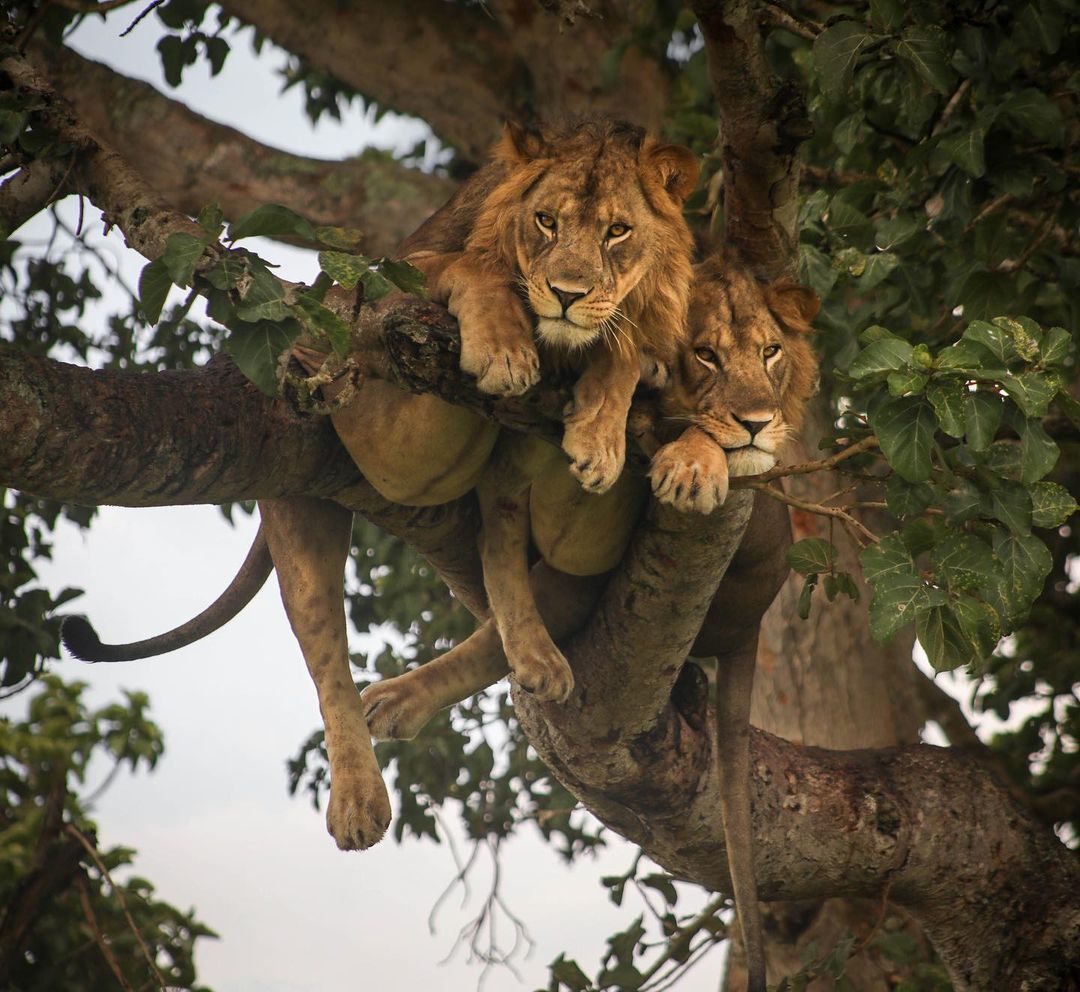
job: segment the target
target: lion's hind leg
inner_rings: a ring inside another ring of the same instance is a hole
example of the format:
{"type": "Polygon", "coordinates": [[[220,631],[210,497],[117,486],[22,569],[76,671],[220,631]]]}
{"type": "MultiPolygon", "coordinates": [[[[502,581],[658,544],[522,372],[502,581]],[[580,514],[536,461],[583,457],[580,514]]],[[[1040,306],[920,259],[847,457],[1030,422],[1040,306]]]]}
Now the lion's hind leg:
{"type": "Polygon", "coordinates": [[[343,574],[351,540],[352,512],[332,502],[303,497],[260,502],[263,526],[280,584],[283,604],[317,690],[330,766],[331,793],[327,811],[327,827],[341,850],[365,849],[380,840],[389,824],[391,813],[387,792],[374,754],[361,703],[350,669],[343,598],[343,574]]]}

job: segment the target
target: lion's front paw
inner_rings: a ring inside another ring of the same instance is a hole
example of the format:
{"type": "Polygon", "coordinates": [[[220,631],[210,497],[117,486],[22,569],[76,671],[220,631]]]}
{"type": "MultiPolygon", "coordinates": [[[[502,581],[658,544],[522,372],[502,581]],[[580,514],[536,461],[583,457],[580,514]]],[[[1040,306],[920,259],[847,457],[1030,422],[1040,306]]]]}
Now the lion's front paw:
{"type": "Polygon", "coordinates": [[[519,340],[503,345],[487,336],[481,341],[469,342],[463,334],[460,366],[464,372],[476,376],[478,389],[485,393],[502,396],[516,396],[524,393],[540,380],[539,357],[535,344],[529,339],[519,340]]]}
{"type": "Polygon", "coordinates": [[[605,492],[615,483],[622,471],[625,461],[625,435],[621,432],[604,431],[593,421],[578,423],[567,423],[562,443],[563,449],[570,458],[570,470],[586,491],[598,494],[605,492]]]}
{"type": "Polygon", "coordinates": [[[564,702],[571,694],[574,684],[573,674],[566,659],[552,641],[545,630],[534,637],[517,645],[507,652],[511,670],[515,679],[521,687],[542,701],[564,702]]]}
{"type": "Polygon", "coordinates": [[[671,505],[681,512],[711,513],[726,500],[729,484],[726,457],[722,449],[713,443],[689,445],[679,439],[660,448],[652,460],[649,473],[653,494],[660,501],[671,505]]]}
{"type": "Polygon", "coordinates": [[[428,694],[409,685],[405,679],[398,677],[367,685],[361,693],[361,698],[369,731],[374,738],[381,740],[412,740],[434,714],[428,694]]]}
{"type": "Polygon", "coordinates": [[[670,382],[672,371],[670,365],[664,360],[643,352],[641,356],[640,384],[646,388],[658,390],[663,390],[670,382]]]}
{"type": "Polygon", "coordinates": [[[334,773],[332,764],[330,798],[326,815],[327,829],[341,850],[363,850],[377,843],[385,833],[391,819],[391,808],[385,784],[375,765],[374,774],[360,775],[343,775],[334,773]]]}

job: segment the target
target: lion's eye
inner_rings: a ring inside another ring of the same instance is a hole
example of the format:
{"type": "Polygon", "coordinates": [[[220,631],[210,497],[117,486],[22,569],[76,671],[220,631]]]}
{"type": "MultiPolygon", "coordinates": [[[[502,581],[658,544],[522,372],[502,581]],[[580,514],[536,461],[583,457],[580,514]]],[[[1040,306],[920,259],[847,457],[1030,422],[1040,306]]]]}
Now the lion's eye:
{"type": "Polygon", "coordinates": [[[707,367],[715,371],[719,369],[720,362],[716,353],[711,349],[707,347],[697,347],[694,352],[696,359],[707,367]]]}
{"type": "Polygon", "coordinates": [[[536,221],[539,227],[546,233],[553,233],[556,229],[557,225],[556,220],[553,216],[543,211],[536,212],[536,221]]]}
{"type": "Polygon", "coordinates": [[[608,228],[607,235],[607,239],[618,239],[623,237],[629,233],[631,229],[629,225],[622,223],[614,223],[608,228]]]}
{"type": "Polygon", "coordinates": [[[766,346],[763,350],[763,355],[765,359],[771,359],[780,353],[782,349],[779,344],[773,344],[766,346]]]}

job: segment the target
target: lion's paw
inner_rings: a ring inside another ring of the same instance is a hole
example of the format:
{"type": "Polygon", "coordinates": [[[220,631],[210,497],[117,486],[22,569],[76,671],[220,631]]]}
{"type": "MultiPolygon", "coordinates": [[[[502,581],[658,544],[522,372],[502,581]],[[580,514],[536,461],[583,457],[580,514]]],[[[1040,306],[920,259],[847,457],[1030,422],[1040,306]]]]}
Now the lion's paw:
{"type": "Polygon", "coordinates": [[[400,676],[367,685],[361,693],[361,701],[364,707],[365,717],[371,736],[379,740],[412,740],[434,714],[426,693],[409,686],[400,676]]]}
{"type": "Polygon", "coordinates": [[[391,808],[385,784],[376,767],[374,775],[352,777],[332,776],[329,802],[326,815],[327,828],[340,850],[363,850],[377,843],[384,836],[391,819],[391,808]]]}
{"type": "Polygon", "coordinates": [[[605,492],[616,482],[623,469],[625,461],[625,434],[606,432],[598,429],[595,423],[583,424],[566,424],[562,445],[564,452],[570,457],[570,470],[586,491],[597,494],[605,492]]]}
{"type": "Polygon", "coordinates": [[[539,356],[535,345],[530,340],[513,343],[507,346],[491,343],[485,345],[469,346],[463,337],[460,365],[463,371],[476,377],[478,389],[482,392],[499,396],[516,396],[524,393],[540,380],[539,356]]]}
{"type": "Polygon", "coordinates": [[[726,457],[722,449],[688,450],[679,440],[661,447],[652,460],[649,473],[653,494],[660,502],[669,504],[681,512],[711,513],[726,501],[729,485],[726,457]]]}
{"type": "Polygon", "coordinates": [[[671,365],[664,360],[644,352],[640,357],[640,384],[647,389],[663,390],[670,381],[672,372],[671,365]]]}
{"type": "Polygon", "coordinates": [[[574,685],[573,674],[566,659],[544,630],[542,637],[538,636],[530,643],[519,645],[508,659],[514,678],[520,686],[541,701],[550,702],[565,702],[572,692],[574,685]]]}

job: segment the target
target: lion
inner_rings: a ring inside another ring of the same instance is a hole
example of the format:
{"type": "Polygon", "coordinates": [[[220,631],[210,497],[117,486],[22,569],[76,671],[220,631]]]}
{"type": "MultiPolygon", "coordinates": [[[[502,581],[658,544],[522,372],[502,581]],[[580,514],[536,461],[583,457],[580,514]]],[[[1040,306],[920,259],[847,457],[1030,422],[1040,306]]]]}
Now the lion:
{"type": "MultiPolygon", "coordinates": [[[[788,281],[762,285],[741,268],[714,258],[697,267],[690,313],[691,340],[678,357],[672,381],[660,397],[660,409],[668,420],[689,425],[677,439],[658,449],[649,468],[653,496],[685,512],[710,513],[726,499],[730,477],[759,474],[773,467],[784,444],[796,435],[817,379],[817,360],[806,336],[819,305],[813,291],[788,281]]],[[[746,533],[720,585],[691,652],[696,657],[717,657],[717,751],[721,769],[721,802],[734,895],[743,935],[752,992],[765,990],[764,941],[754,873],[750,797],[749,710],[761,618],[788,574],[785,552],[790,543],[790,524],[784,505],[758,493],[746,533]]],[[[627,473],[605,497],[584,497],[564,478],[561,484],[549,475],[533,491],[530,507],[532,537],[543,558],[533,572],[533,590],[543,618],[555,637],[566,636],[586,621],[604,585],[604,574],[620,560],[645,500],[645,483],[627,473]]],[[[412,739],[436,711],[470,696],[505,676],[508,669],[498,634],[490,622],[453,650],[399,677],[368,685],[361,694],[369,729],[376,738],[412,739]]]]}
{"type": "MultiPolygon", "coordinates": [[[[697,161],[687,149],[659,142],[639,128],[614,121],[588,121],[540,132],[509,125],[488,163],[402,246],[402,255],[426,274],[430,295],[459,319],[462,365],[487,393],[516,396],[535,383],[542,364],[578,372],[562,444],[575,479],[590,492],[603,493],[614,485],[624,465],[626,415],[643,365],[658,376],[674,362],[685,328],[691,276],[691,237],[680,208],[697,181],[697,161]]],[[[560,457],[556,449],[499,437],[495,426],[431,396],[413,397],[375,379],[362,380],[352,403],[332,415],[336,431],[368,481],[388,499],[421,507],[447,503],[476,488],[484,521],[480,547],[491,608],[507,656],[521,684],[545,699],[565,699],[574,685],[569,667],[544,626],[530,592],[527,563],[529,483],[560,457]]],[[[316,687],[325,727],[331,782],[327,827],[341,849],[364,849],[380,839],[390,820],[390,806],[351,676],[340,591],[351,534],[351,512],[329,501],[289,499],[260,502],[260,538],[270,554],[253,552],[247,580],[276,568],[285,608],[316,687]]],[[[189,625],[131,648],[103,645],[86,621],[68,623],[64,640],[73,654],[92,660],[144,657],[176,648],[216,628],[215,604],[189,625]]],[[[233,583],[227,597],[233,613],[245,602],[233,583]]]]}

